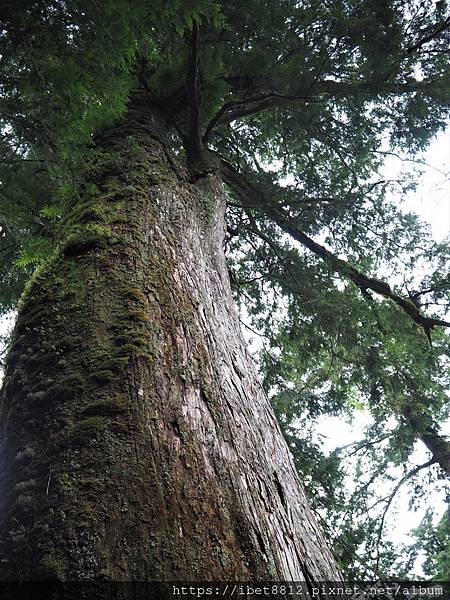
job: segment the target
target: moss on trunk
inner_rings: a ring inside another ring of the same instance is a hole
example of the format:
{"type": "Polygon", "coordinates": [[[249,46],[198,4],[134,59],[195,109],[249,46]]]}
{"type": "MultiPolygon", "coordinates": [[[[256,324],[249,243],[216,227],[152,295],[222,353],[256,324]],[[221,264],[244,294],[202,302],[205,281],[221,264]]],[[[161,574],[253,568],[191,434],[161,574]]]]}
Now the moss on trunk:
{"type": "Polygon", "coordinates": [[[23,298],[10,348],[2,396],[2,420],[0,493],[0,571],[2,579],[72,579],[150,580],[191,579],[337,579],[336,570],[294,474],[292,461],[246,354],[232,304],[222,246],[224,227],[224,195],[219,181],[211,174],[191,185],[164,145],[163,125],[155,112],[135,110],[118,126],[100,139],[92,156],[84,192],[61,227],[61,241],[55,254],[35,275],[23,298]]]}

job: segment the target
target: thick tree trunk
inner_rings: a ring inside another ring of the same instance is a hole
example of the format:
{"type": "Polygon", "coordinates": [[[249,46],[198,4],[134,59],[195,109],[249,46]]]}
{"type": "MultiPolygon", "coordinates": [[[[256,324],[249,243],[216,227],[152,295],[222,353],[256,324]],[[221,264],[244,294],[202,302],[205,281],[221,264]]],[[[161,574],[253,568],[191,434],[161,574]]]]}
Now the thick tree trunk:
{"type": "Polygon", "coordinates": [[[0,485],[0,570],[2,579],[57,579],[168,580],[247,579],[330,580],[339,577],[296,476],[290,455],[246,351],[232,302],[223,251],[225,197],[218,179],[210,175],[191,185],[166,149],[163,130],[155,112],[134,108],[121,125],[102,137],[90,161],[88,184],[64,226],[66,234],[56,255],[33,279],[20,310],[8,359],[3,391],[0,485]]]}

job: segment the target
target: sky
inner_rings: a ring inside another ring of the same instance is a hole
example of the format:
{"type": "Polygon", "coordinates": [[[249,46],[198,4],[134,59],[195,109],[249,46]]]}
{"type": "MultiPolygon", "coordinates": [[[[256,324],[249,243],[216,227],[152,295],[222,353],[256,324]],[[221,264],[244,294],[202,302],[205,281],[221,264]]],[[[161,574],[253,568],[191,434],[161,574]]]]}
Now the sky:
{"type": "Polygon", "coordinates": [[[402,168],[422,172],[416,191],[403,199],[402,208],[416,213],[425,221],[430,223],[435,239],[440,241],[450,234],[450,129],[439,134],[424,156],[424,164],[416,164],[409,162],[403,162],[394,157],[389,157],[388,163],[385,168],[385,172],[390,176],[395,176],[402,168]]]}

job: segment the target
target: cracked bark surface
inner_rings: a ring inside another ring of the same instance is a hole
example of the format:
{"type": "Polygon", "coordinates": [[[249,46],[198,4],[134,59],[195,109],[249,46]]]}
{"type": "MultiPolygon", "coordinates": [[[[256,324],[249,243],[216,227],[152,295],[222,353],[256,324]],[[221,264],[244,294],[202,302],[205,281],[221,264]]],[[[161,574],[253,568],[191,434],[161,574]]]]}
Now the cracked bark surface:
{"type": "Polygon", "coordinates": [[[21,307],[10,351],[2,395],[2,431],[0,455],[0,574],[2,579],[214,580],[336,580],[340,577],[298,480],[291,457],[248,355],[233,304],[223,250],[225,198],[219,178],[209,174],[192,185],[167,155],[161,125],[154,113],[135,109],[128,119],[101,139],[88,176],[94,187],[74,207],[58,252],[34,280],[21,307]]]}

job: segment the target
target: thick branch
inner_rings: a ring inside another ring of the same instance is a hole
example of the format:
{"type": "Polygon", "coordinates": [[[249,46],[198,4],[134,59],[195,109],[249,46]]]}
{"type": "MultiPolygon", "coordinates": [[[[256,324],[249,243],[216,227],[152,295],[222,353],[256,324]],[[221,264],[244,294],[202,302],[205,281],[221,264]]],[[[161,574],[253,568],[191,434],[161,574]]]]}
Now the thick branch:
{"type": "Polygon", "coordinates": [[[203,153],[203,147],[201,134],[200,95],[199,70],[199,27],[197,21],[193,20],[192,33],[189,43],[188,66],[188,70],[186,82],[186,89],[190,110],[189,150],[193,155],[194,161],[200,159],[203,153]]]}
{"type": "Polygon", "coordinates": [[[431,453],[433,461],[439,465],[447,476],[450,477],[450,444],[449,439],[441,435],[434,426],[429,415],[416,415],[408,406],[401,411],[408,424],[422,442],[431,453]]]}
{"type": "Polygon", "coordinates": [[[226,161],[222,160],[222,173],[224,181],[234,189],[236,193],[259,208],[276,223],[284,231],[316,255],[327,261],[333,268],[337,272],[353,282],[359,288],[363,291],[370,290],[393,302],[398,306],[417,324],[423,328],[429,340],[430,338],[430,331],[436,326],[450,327],[450,323],[442,320],[428,317],[422,314],[418,308],[411,300],[403,298],[394,292],[385,281],[370,277],[364,274],[344,260],[339,258],[323,246],[305,234],[286,212],[266,199],[260,192],[226,161]]]}
{"type": "Polygon", "coordinates": [[[297,95],[284,94],[278,91],[274,90],[238,100],[225,103],[210,122],[203,137],[204,143],[208,140],[215,127],[221,123],[225,124],[241,118],[279,107],[295,104],[322,103],[327,101],[329,97],[355,96],[368,93],[378,96],[416,92],[427,93],[432,85],[436,85],[439,81],[425,81],[397,82],[364,81],[360,82],[324,80],[320,82],[316,82],[303,94],[297,95]]]}

